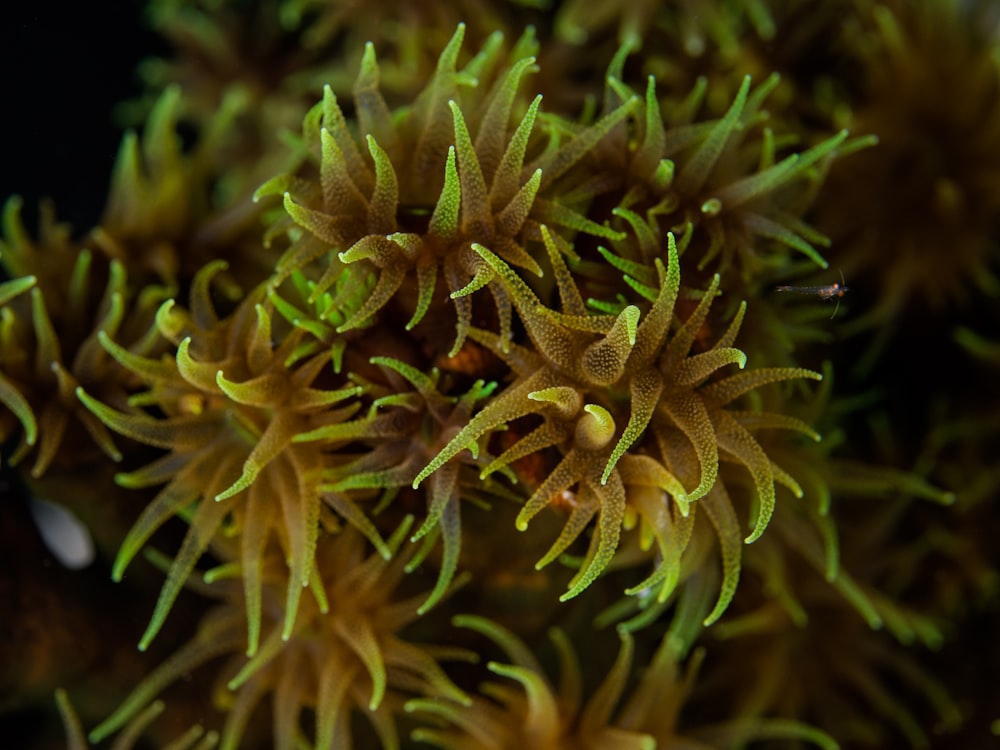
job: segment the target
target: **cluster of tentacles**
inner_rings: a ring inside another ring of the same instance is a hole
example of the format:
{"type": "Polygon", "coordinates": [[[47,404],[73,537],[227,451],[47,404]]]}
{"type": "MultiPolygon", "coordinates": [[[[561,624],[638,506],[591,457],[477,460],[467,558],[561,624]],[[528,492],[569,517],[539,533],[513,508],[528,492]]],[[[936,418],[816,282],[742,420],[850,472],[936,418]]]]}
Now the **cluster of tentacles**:
{"type": "MultiPolygon", "coordinates": [[[[112,579],[165,576],[138,648],[171,651],[88,736],[125,747],[177,696],[174,684],[196,674],[197,698],[211,707],[177,747],[301,747],[580,748],[730,747],[774,739],[837,748],[835,738],[877,744],[896,733],[918,746],[925,730],[880,682],[912,678],[949,726],[958,713],[930,678],[892,650],[900,643],[941,644],[944,627],[881,590],[900,578],[871,562],[881,536],[856,534],[842,547],[839,521],[878,524],[913,497],[948,505],[955,497],[908,472],[867,464],[843,446],[837,418],[852,413],[832,396],[832,371],[807,345],[826,337],[827,316],[787,314],[769,294],[775,283],[827,269],[828,238],[808,224],[828,171],[873,149],[875,138],[836,129],[823,100],[792,106],[805,82],[745,74],[766,67],[760,47],[799,15],[784,3],[705,3],[713,23],[698,28],[690,2],[668,11],[649,3],[585,17],[578,2],[559,3],[546,28],[486,32],[485,19],[459,24],[429,66],[425,44],[372,16],[388,38],[349,44],[354,81],[326,57],[350,25],[345,3],[259,2],[243,19],[233,9],[213,28],[209,8],[195,2],[171,20],[169,2],[156,3],[154,21],[189,47],[210,29],[225,45],[153,69],[164,88],[142,136],[125,136],[105,217],[79,241],[44,208],[37,239],[21,225],[19,199],[6,203],[0,259],[9,279],[0,284],[0,430],[6,460],[38,496],[113,463],[132,519],[109,566],[112,579]],[[596,83],[567,105],[545,74],[585,70],[564,53],[590,37],[601,51],[617,33],[596,83]],[[276,72],[235,65],[253,35],[278,47],[284,33],[300,44],[276,72]],[[641,50],[646,37],[671,39],[694,66],[641,50]],[[753,65],[726,38],[752,24],[753,65]],[[477,666],[485,635],[505,656],[477,666]],[[857,692],[873,701],[885,731],[856,705],[857,692]],[[740,684],[743,643],[759,668],[740,684]],[[690,726],[680,711],[690,699],[707,719],[690,726]],[[553,646],[561,669],[557,687],[543,665],[553,646]],[[197,131],[194,146],[183,146],[181,112],[197,131]],[[291,121],[298,130],[270,143],[273,130],[291,121]],[[576,655],[593,652],[601,680],[576,655]],[[851,506],[851,496],[866,498],[881,510],[851,506]],[[794,696],[776,688],[784,668],[794,696]],[[691,74],[714,65],[717,81],[691,74]],[[266,33],[272,13],[285,25],[266,33]]],[[[87,745],[69,696],[58,702],[73,748],[87,745]]],[[[487,16],[502,26],[519,14],[504,4],[487,16]]]]}

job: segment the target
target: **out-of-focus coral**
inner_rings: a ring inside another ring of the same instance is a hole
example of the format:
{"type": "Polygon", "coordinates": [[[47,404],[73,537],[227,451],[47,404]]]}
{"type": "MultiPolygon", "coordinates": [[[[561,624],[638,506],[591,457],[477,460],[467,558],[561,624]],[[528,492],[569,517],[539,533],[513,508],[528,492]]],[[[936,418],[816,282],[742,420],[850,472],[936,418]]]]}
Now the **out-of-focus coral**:
{"type": "Polygon", "coordinates": [[[830,257],[848,278],[858,278],[868,301],[850,328],[872,328],[883,342],[905,314],[933,313],[968,304],[977,295],[997,295],[995,235],[1000,222],[1000,61],[995,50],[999,19],[988,17],[986,4],[941,0],[910,2],[863,2],[849,18],[844,37],[859,71],[837,119],[853,130],[877,135],[880,145],[832,167],[828,188],[833,197],[817,210],[819,227],[830,234],[837,252],[830,257]],[[851,189],[858,184],[869,185],[873,193],[851,189]]]}
{"type": "Polygon", "coordinates": [[[122,455],[108,431],[81,407],[74,390],[84,384],[112,404],[125,405],[131,378],[103,351],[98,340],[101,335],[118,335],[138,352],[147,352],[157,344],[149,329],[156,304],[164,290],[152,285],[140,293],[129,287],[124,267],[115,261],[108,263],[69,238],[69,227],[57,223],[52,204],[43,206],[38,240],[33,240],[20,219],[20,198],[11,197],[4,208],[0,262],[14,280],[4,283],[2,315],[2,372],[0,376],[0,400],[5,406],[0,437],[5,441],[19,432],[19,443],[7,460],[16,465],[34,453],[31,475],[38,479],[54,464],[65,470],[97,462],[99,454],[118,462],[122,455]],[[20,423],[15,431],[12,416],[20,423]]]}
{"type": "MultiPolygon", "coordinates": [[[[259,649],[245,634],[246,610],[251,607],[239,582],[232,580],[239,572],[238,562],[206,572],[207,583],[197,583],[197,588],[224,602],[204,615],[197,635],[139,685],[124,704],[89,735],[95,742],[121,728],[172,681],[213,659],[236,652],[222,668],[215,691],[217,703],[226,716],[221,738],[221,748],[238,748],[258,702],[272,693],[276,748],[291,748],[303,731],[304,711],[314,716],[313,741],[317,747],[351,747],[351,714],[364,711],[384,746],[396,747],[399,743],[394,717],[401,709],[402,695],[414,692],[466,704],[470,699],[446,677],[437,658],[461,656],[456,650],[409,643],[398,632],[418,617],[419,597],[392,598],[415,548],[387,560],[377,553],[365,558],[364,536],[351,530],[318,539],[312,590],[296,603],[297,613],[290,633],[285,598],[289,575],[285,564],[267,549],[261,553],[261,591],[253,593],[261,610],[262,642],[259,649]]],[[[408,517],[387,542],[387,549],[395,554],[413,519],[408,517]]],[[[226,550],[224,544],[216,550],[223,559],[239,550],[226,550]]]]}

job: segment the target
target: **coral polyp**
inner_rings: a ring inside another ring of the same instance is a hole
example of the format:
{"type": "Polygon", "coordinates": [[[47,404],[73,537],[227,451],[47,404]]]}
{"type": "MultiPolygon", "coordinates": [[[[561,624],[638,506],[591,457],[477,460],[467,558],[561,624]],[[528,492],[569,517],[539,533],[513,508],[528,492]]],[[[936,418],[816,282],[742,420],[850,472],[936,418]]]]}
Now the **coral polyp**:
{"type": "MultiPolygon", "coordinates": [[[[152,285],[137,299],[128,287],[126,269],[118,262],[105,263],[69,238],[69,227],[56,223],[53,206],[47,205],[41,213],[40,239],[33,241],[20,220],[20,199],[10,198],[4,208],[4,238],[0,243],[0,263],[15,278],[5,284],[2,309],[4,350],[0,400],[22,427],[19,443],[8,459],[15,465],[34,452],[31,475],[38,479],[55,463],[68,467],[97,463],[100,455],[117,462],[122,455],[108,430],[76,400],[75,390],[82,385],[95,389],[111,404],[125,405],[132,379],[99,345],[100,336],[121,335],[136,352],[148,352],[156,348],[155,336],[149,335],[156,303],[166,292],[152,285]]],[[[7,439],[13,432],[5,428],[2,436],[7,439]]]]}
{"type": "MultiPolygon", "coordinates": [[[[257,191],[258,198],[281,192],[289,219],[284,223],[305,229],[277,265],[277,279],[328,255],[312,297],[322,293],[338,280],[377,269],[377,284],[362,306],[338,327],[341,332],[364,325],[401,293],[411,297],[407,329],[418,325],[430,309],[439,282],[446,287],[455,307],[457,334],[449,353],[458,353],[472,320],[472,305],[466,297],[489,280],[489,271],[473,249],[476,243],[490,248],[506,261],[539,274],[539,266],[524,244],[538,238],[542,221],[613,237],[613,233],[549,198],[544,184],[577,162],[610,127],[630,111],[623,105],[615,114],[534,161],[526,161],[541,98],[535,96],[511,131],[509,123],[522,79],[534,69],[534,57],[518,57],[502,75],[494,70],[502,63],[500,46],[487,47],[462,70],[455,69],[465,29],[461,25],[440,58],[432,80],[399,122],[394,121],[379,89],[379,71],[372,46],[368,46],[354,90],[355,110],[363,141],[356,142],[333,91],[326,87],[322,103],[304,121],[304,138],[319,161],[319,183],[293,175],[278,177],[257,191]],[[477,78],[493,73],[493,85],[477,78]],[[478,115],[469,125],[466,112],[478,115]]],[[[500,320],[509,324],[510,300],[501,287],[490,286],[500,320]]]]}
{"type": "MultiPolygon", "coordinates": [[[[644,317],[636,305],[625,306],[617,316],[586,316],[584,302],[546,229],[543,233],[564,311],[549,311],[510,267],[483,247],[476,248],[508,290],[536,352],[513,348],[508,358],[518,377],[467,424],[416,478],[415,487],[478,438],[510,422],[534,415],[544,421],[486,467],[484,475],[539,451],[556,446],[562,457],[528,499],[516,521],[522,531],[531,519],[556,497],[570,491],[572,511],[560,536],[538,565],[543,566],[556,559],[581,533],[595,515],[598,521],[585,564],[564,599],[575,597],[603,571],[615,552],[627,505],[627,492],[616,466],[633,451],[647,460],[631,464],[635,483],[661,487],[667,504],[677,503],[686,517],[693,502],[707,495],[717,480],[720,451],[748,468],[758,489],[755,529],[745,541],[753,542],[762,534],[774,507],[774,479],[767,456],[739,421],[721,408],[755,387],[784,379],[821,376],[806,370],[790,368],[752,371],[707,383],[721,367],[746,365],[746,356],[732,345],[738,332],[743,309],[722,337],[704,352],[690,352],[717,289],[718,276],[690,317],[667,339],[680,286],[679,259],[674,235],[668,234],[667,266],[656,260],[662,285],[644,317]],[[625,402],[629,411],[615,419],[625,402]]],[[[503,359],[505,342],[481,335],[481,341],[503,359]]],[[[735,569],[728,571],[723,589],[731,594],[735,587],[735,569]]],[[[723,600],[711,619],[716,619],[726,604],[723,600]]]]}
{"type": "MultiPolygon", "coordinates": [[[[313,734],[317,748],[351,746],[351,714],[358,711],[366,714],[385,747],[399,747],[393,716],[407,694],[429,694],[466,704],[470,699],[448,679],[437,662],[435,648],[406,642],[397,633],[417,617],[417,599],[390,598],[402,578],[409,553],[398,554],[389,562],[377,554],[364,558],[364,537],[351,530],[333,537],[325,536],[318,543],[315,584],[310,596],[297,602],[294,635],[290,638],[283,625],[287,619],[283,593],[288,584],[285,564],[271,553],[262,553],[262,643],[259,652],[231,657],[221,673],[225,682],[217,687],[228,710],[219,747],[238,748],[257,702],[273,692],[276,748],[293,748],[307,709],[316,714],[313,734]]],[[[245,651],[243,587],[231,579],[233,574],[223,566],[206,574],[211,583],[198,586],[223,602],[207,614],[198,634],[144,681],[114,714],[89,734],[97,742],[122,726],[153,697],[184,673],[226,653],[245,651]]],[[[408,519],[386,543],[395,553],[412,519],[408,519]]]]}
{"type": "Polygon", "coordinates": [[[125,539],[112,574],[120,579],[127,565],[149,538],[172,515],[191,512],[190,530],[171,568],[152,621],[139,646],[144,649],[159,630],[182,584],[223,524],[241,533],[243,571],[247,592],[250,653],[257,650],[260,625],[260,557],[272,531],[279,533],[291,570],[285,631],[290,633],[301,589],[312,582],[312,563],[322,501],[323,447],[315,441],[295,439],[319,427],[349,419],[360,405],[348,403],[362,389],[346,382],[340,389],[315,389],[312,384],[330,364],[328,353],[314,355],[290,368],[299,339],[293,334],[272,351],[271,315],[257,300],[263,292],[249,295],[226,321],[219,321],[209,298],[210,277],[221,268],[218,263],[205,269],[195,278],[190,313],[168,300],[157,313],[157,330],[176,345],[176,357],[156,360],[134,356],[105,335],[100,338],[105,349],[123,366],[151,387],[130,402],[155,407],[166,416],[117,412],[79,388],[77,393],[83,404],[107,426],[137,442],[169,450],[167,455],[144,468],[117,476],[119,483],[136,489],[167,482],[125,539]]]}
{"type": "Polygon", "coordinates": [[[994,362],[995,170],[997,42],[974,22],[998,23],[985,5],[947,0],[729,0],[664,3],[553,2],[361,3],[336,0],[149,0],[149,22],[175,50],[143,64],[146,95],[120,110],[130,128],[112,164],[109,196],[97,224],[75,233],[43,202],[34,236],[17,197],[7,199],[0,254],[0,417],[5,497],[0,548],[11,555],[10,638],[0,639],[0,661],[11,663],[19,747],[47,749],[58,709],[71,748],[111,747],[507,750],[923,746],[950,731],[957,747],[982,747],[989,690],[962,674],[966,626],[988,632],[999,561],[988,542],[997,482],[990,460],[996,397],[980,366],[994,362]],[[89,570],[69,572],[36,560],[43,543],[67,559],[45,512],[55,504],[98,542],[89,570]],[[796,305],[781,290],[832,285],[844,306],[796,305]],[[926,265],[922,247],[955,246],[926,265]],[[874,334],[860,365],[855,334],[874,334]]]}

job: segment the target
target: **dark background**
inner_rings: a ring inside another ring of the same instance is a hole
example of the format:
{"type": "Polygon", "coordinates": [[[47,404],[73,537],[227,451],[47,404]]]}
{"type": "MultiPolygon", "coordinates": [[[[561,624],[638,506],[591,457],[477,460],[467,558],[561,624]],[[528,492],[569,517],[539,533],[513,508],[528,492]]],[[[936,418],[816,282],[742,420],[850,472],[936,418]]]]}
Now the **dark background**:
{"type": "Polygon", "coordinates": [[[135,73],[138,62],[146,57],[167,52],[164,41],[144,28],[141,3],[136,0],[41,2],[36,3],[6,3],[0,21],[0,103],[0,203],[14,193],[24,197],[24,215],[28,229],[34,234],[36,209],[40,199],[47,196],[55,200],[58,216],[72,224],[75,236],[87,232],[100,217],[123,127],[114,121],[114,107],[141,94],[142,86],[135,73]]]}

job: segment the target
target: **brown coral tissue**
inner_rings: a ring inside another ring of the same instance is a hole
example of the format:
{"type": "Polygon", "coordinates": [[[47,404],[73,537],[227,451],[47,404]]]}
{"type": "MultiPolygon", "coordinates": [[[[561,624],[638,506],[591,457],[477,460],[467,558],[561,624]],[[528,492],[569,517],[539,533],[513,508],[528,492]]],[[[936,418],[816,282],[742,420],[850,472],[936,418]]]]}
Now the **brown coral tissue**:
{"type": "Polygon", "coordinates": [[[1000,388],[1000,11],[992,0],[469,0],[419,3],[342,0],[147,0],[130,4],[57,3],[18,11],[0,30],[5,80],[0,235],[0,746],[25,749],[652,750],[755,748],[983,748],[1000,743],[1000,555],[1000,388]]]}

